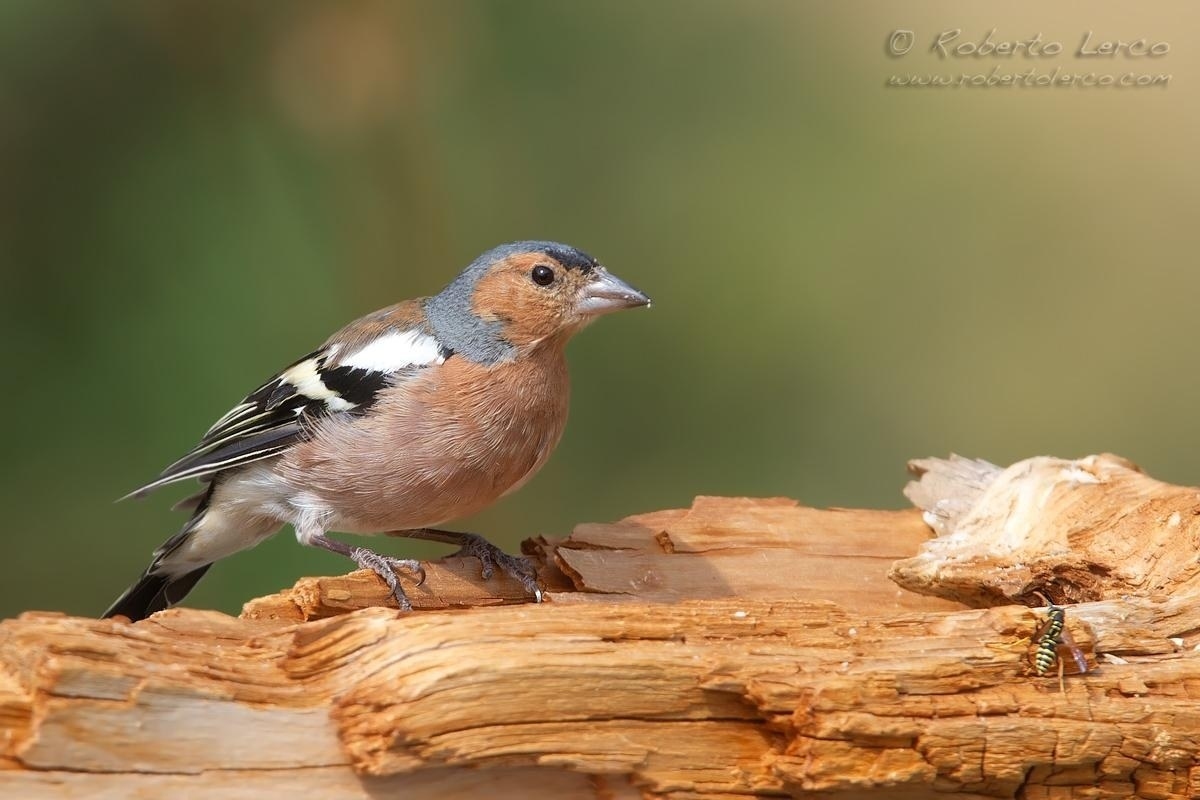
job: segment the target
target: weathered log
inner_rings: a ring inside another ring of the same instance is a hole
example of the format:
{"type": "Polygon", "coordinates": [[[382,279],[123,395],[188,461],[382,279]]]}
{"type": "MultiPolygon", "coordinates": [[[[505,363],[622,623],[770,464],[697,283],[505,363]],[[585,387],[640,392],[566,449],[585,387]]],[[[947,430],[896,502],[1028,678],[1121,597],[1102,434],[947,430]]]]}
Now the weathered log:
{"type": "MultiPolygon", "coordinates": [[[[962,603],[900,589],[886,578],[889,567],[955,532],[933,540],[920,511],[815,510],[786,501],[699,498],[692,509],[643,515],[611,525],[582,525],[564,541],[538,539],[525,543],[549,592],[546,604],[521,604],[520,588],[498,578],[481,585],[475,561],[450,559],[429,565],[425,586],[408,587],[416,612],[399,614],[371,573],[302,580],[291,590],[249,603],[242,617],[177,608],[137,624],[31,613],[0,624],[0,794],[29,798],[161,796],[376,798],[746,798],[754,796],[919,797],[950,791],[965,797],[1185,797],[1200,792],[1200,607],[1191,595],[1113,597],[1068,608],[1066,626],[1090,663],[1088,674],[1034,675],[1031,638],[1046,612],[1018,605],[964,609],[962,603]]],[[[1176,504],[1186,490],[1147,481],[1105,482],[1119,493],[1089,492],[1087,507],[1120,506],[1125,526],[1138,512],[1160,518],[1164,495],[1176,504]]],[[[1166,545],[1126,556],[1156,564],[1123,564],[1122,576],[1145,575],[1163,592],[1189,583],[1190,566],[1166,545]],[[1161,564],[1179,564],[1173,584],[1161,564]]],[[[1037,554],[1039,567],[1019,585],[1074,596],[1073,573],[1053,570],[1054,552],[1074,564],[1079,548],[1037,554]]],[[[923,499],[958,509],[946,525],[967,519],[994,481],[973,494],[951,479],[923,499]]],[[[947,594],[981,605],[998,596],[995,553],[984,553],[973,593],[958,587],[947,594]]],[[[1062,492],[1057,471],[1032,468],[1022,496],[1062,492]]],[[[962,588],[970,555],[955,554],[944,566],[962,588]]],[[[1072,528],[1046,542],[1083,542],[1069,513],[1072,528]]]]}

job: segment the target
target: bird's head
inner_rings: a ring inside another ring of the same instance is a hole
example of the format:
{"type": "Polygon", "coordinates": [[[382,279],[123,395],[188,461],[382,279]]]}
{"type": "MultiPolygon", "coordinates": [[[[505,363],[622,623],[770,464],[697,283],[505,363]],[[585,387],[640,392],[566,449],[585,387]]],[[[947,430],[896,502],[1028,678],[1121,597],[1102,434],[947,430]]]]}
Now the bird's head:
{"type": "Polygon", "coordinates": [[[484,363],[497,361],[546,342],[561,343],[598,316],[611,312],[650,304],[649,297],[610,273],[592,257],[570,246],[551,242],[525,241],[498,246],[478,258],[439,294],[426,302],[426,313],[440,340],[465,356],[484,363]]]}

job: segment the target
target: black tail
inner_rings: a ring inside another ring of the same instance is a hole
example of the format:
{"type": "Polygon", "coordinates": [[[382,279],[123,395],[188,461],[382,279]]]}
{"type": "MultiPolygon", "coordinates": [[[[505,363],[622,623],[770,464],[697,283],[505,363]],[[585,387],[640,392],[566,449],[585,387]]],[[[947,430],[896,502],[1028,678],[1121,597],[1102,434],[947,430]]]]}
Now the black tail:
{"type": "Polygon", "coordinates": [[[193,507],[193,514],[184,527],[155,551],[153,561],[136,582],[119,597],[103,614],[104,618],[122,615],[136,622],[178,603],[184,598],[207,571],[212,564],[207,564],[180,575],[169,575],[161,567],[163,560],[184,543],[202,520],[215,487],[215,482],[210,482],[202,493],[184,501],[187,507],[193,507]]]}
{"type": "Polygon", "coordinates": [[[154,613],[174,605],[183,599],[212,565],[205,565],[197,569],[176,577],[159,574],[152,574],[147,570],[138,581],[116,600],[102,616],[106,618],[122,615],[135,622],[144,619],[154,613]]]}

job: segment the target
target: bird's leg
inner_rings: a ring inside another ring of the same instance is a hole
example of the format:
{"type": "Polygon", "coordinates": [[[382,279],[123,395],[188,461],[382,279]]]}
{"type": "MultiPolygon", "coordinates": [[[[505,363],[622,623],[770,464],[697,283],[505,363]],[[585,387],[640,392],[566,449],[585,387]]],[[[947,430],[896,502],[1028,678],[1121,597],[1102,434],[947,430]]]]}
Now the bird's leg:
{"type": "Polygon", "coordinates": [[[541,589],[538,585],[536,571],[532,563],[529,559],[508,554],[479,535],[471,533],[455,532],[429,528],[393,532],[391,535],[395,535],[450,544],[459,545],[459,549],[451,555],[462,557],[475,557],[481,562],[481,575],[485,580],[491,578],[497,567],[515,579],[540,603],[543,598],[541,589]]]}
{"type": "Polygon", "coordinates": [[[366,548],[351,545],[327,537],[324,533],[307,536],[302,539],[304,543],[331,551],[352,559],[360,568],[371,570],[385,582],[401,610],[411,612],[412,606],[399,582],[395,570],[400,569],[413,573],[418,576],[417,586],[424,583],[426,575],[419,561],[411,559],[399,559],[382,555],[366,548]]]}

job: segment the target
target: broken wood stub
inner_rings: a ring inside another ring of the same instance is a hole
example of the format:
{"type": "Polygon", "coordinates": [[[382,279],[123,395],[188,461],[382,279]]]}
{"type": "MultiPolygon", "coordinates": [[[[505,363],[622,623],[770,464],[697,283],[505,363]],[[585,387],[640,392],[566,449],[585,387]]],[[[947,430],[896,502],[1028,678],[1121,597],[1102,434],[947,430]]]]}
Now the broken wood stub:
{"type": "MultiPolygon", "coordinates": [[[[522,548],[533,559],[551,602],[675,602],[683,599],[732,597],[833,600],[846,609],[868,612],[891,610],[948,610],[961,607],[956,603],[905,591],[888,580],[886,571],[893,560],[911,555],[930,535],[917,511],[823,510],[801,506],[795,500],[697,497],[691,509],[652,512],[609,524],[581,524],[567,539],[527,539],[522,548]]],[[[394,605],[382,583],[368,570],[344,576],[301,579],[292,589],[248,602],[242,614],[246,618],[300,621],[324,618],[367,607],[394,605]]],[[[427,580],[419,587],[407,573],[399,576],[415,609],[428,610],[530,602],[517,582],[502,575],[481,583],[476,560],[453,558],[427,564],[427,580]]]]}
{"type": "Polygon", "coordinates": [[[1004,469],[981,461],[960,458],[915,460],[909,467],[919,477],[906,488],[906,494],[921,510],[937,536],[924,544],[917,555],[898,561],[889,573],[896,583],[913,591],[954,600],[973,606],[989,606],[1012,602],[1038,606],[1038,590],[1057,603],[1066,604],[1131,596],[1150,597],[1198,596],[1200,586],[1200,489],[1171,485],[1149,477],[1128,461],[1109,454],[1070,460],[1046,457],[1031,458],[1004,469]]]}

